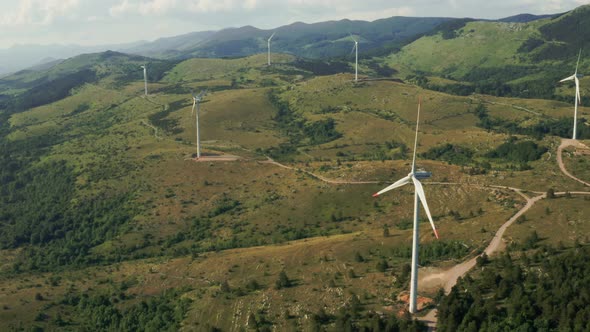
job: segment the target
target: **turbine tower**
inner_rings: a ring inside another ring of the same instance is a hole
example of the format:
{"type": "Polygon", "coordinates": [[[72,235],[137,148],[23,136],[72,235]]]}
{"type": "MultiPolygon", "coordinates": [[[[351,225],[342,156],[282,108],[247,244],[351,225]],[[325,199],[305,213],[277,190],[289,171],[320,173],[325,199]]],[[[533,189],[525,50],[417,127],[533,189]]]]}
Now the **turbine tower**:
{"type": "Polygon", "coordinates": [[[408,176],[398,181],[373,195],[374,198],[386,192],[412,182],[415,188],[414,203],[414,217],[413,232],[412,255],[410,294],[409,312],[413,314],[417,312],[417,291],[418,269],[418,257],[419,227],[419,219],[420,201],[423,205],[435,235],[438,240],[439,236],[434,224],[425,196],[423,187],[419,179],[429,178],[432,173],[424,172],[416,172],[416,154],[419,122],[421,102],[419,100],[414,150],[412,168],[408,176]]]}
{"type": "Polygon", "coordinates": [[[267,39],[268,51],[268,66],[272,65],[271,64],[271,41],[275,34],[274,32],[268,40],[267,39]]]}
{"type": "Polygon", "coordinates": [[[353,40],[355,44],[351,53],[354,52],[355,52],[355,82],[358,82],[358,41],[354,38],[352,34],[350,36],[352,40],[353,40]]]}
{"type": "Polygon", "coordinates": [[[204,90],[199,93],[199,95],[195,95],[194,92],[192,93],[193,97],[193,104],[191,116],[195,113],[195,105],[196,107],[196,133],[197,155],[197,159],[200,159],[201,155],[200,137],[199,126],[200,104],[200,103],[207,92],[208,91],[204,90]]]}
{"type": "Polygon", "coordinates": [[[575,82],[576,92],[575,90],[574,112],[574,119],[573,136],[573,140],[577,140],[577,123],[578,105],[581,105],[580,87],[578,69],[579,64],[582,50],[580,50],[576,67],[575,73],[571,76],[564,79],[560,81],[561,82],[559,83],[573,80],[575,82]]]}
{"type": "Polygon", "coordinates": [[[145,95],[147,98],[148,93],[147,86],[147,65],[142,65],[141,68],[143,68],[144,80],[144,85],[145,95]]]}

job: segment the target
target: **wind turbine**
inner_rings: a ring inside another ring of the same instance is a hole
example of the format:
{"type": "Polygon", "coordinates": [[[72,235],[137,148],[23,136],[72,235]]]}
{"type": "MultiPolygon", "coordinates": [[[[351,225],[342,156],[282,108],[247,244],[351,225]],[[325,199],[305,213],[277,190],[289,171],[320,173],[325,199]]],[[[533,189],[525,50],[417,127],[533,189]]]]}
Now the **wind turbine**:
{"type": "Polygon", "coordinates": [[[193,105],[192,109],[191,116],[195,113],[195,105],[196,107],[196,134],[197,154],[197,159],[200,159],[201,154],[200,149],[200,140],[199,123],[200,107],[200,103],[204,97],[207,93],[207,92],[208,91],[204,90],[197,95],[196,96],[194,92],[192,93],[193,97],[193,105]]]}
{"type": "Polygon", "coordinates": [[[271,41],[272,39],[275,35],[275,33],[273,33],[270,38],[269,38],[267,42],[268,48],[268,66],[272,65],[271,64],[271,41]]]}
{"type": "Polygon", "coordinates": [[[352,34],[350,34],[351,39],[353,40],[355,44],[351,53],[356,51],[355,58],[355,82],[358,82],[358,41],[354,38],[352,34]]]}
{"type": "Polygon", "coordinates": [[[562,82],[574,80],[575,82],[576,89],[575,94],[575,100],[574,105],[575,103],[574,116],[573,140],[577,140],[577,121],[578,105],[581,105],[581,99],[579,85],[579,81],[578,68],[580,60],[582,50],[580,49],[579,55],[576,67],[575,73],[571,76],[564,79],[560,81],[560,83],[562,82]]]}
{"type": "Polygon", "coordinates": [[[419,100],[414,150],[412,166],[411,172],[407,176],[373,195],[374,198],[386,192],[412,182],[415,188],[414,201],[414,216],[413,233],[412,258],[410,292],[410,296],[409,313],[416,313],[417,309],[417,291],[418,269],[418,253],[419,231],[419,219],[420,201],[423,205],[435,235],[438,240],[439,236],[434,224],[425,196],[423,187],[419,179],[429,178],[432,173],[424,172],[416,172],[416,153],[421,102],[419,100]]]}
{"type": "Polygon", "coordinates": [[[144,80],[145,95],[147,98],[148,93],[147,86],[147,65],[142,65],[141,68],[143,68],[144,80]]]}

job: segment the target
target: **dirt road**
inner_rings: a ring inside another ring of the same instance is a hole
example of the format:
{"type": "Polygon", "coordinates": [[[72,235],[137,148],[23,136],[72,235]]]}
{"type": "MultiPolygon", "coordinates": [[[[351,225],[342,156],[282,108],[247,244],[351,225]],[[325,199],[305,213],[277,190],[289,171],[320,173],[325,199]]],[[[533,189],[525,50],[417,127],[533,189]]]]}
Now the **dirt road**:
{"type": "MultiPolygon", "coordinates": [[[[478,255],[445,271],[438,273],[426,275],[418,281],[422,288],[444,287],[445,294],[450,293],[451,289],[456,285],[458,278],[463,276],[473,268],[476,264],[478,255]]],[[[530,198],[521,192],[521,190],[514,188],[514,191],[526,199],[526,205],[500,227],[489,244],[484,251],[489,257],[501,248],[502,238],[506,230],[521,216],[534,206],[535,203],[547,196],[543,194],[530,198]]],[[[437,318],[437,309],[433,309],[425,316],[419,319],[427,324],[431,331],[436,328],[437,318]]]]}
{"type": "Polygon", "coordinates": [[[564,149],[570,146],[588,148],[577,140],[567,139],[563,139],[558,149],[557,154],[557,160],[559,167],[564,174],[570,178],[578,182],[590,187],[590,183],[589,183],[577,178],[567,171],[562,157],[562,153],[564,149]]]}
{"type": "Polygon", "coordinates": [[[371,184],[379,184],[379,181],[358,181],[336,180],[330,179],[303,169],[296,168],[289,166],[285,165],[275,161],[267,156],[268,160],[259,162],[265,164],[271,164],[287,169],[295,171],[300,171],[329,184],[335,184],[339,185],[346,184],[354,185],[371,184]]]}
{"type": "MultiPolygon", "coordinates": [[[[530,197],[523,193],[524,189],[505,186],[493,185],[482,185],[463,183],[437,182],[426,183],[424,184],[435,185],[465,185],[483,188],[490,188],[514,191],[525,199],[526,203],[523,207],[500,227],[484,251],[489,256],[503,249],[502,244],[502,238],[507,229],[521,216],[534,206],[540,200],[546,198],[546,193],[538,192],[528,192],[536,196],[530,197]]],[[[441,272],[429,273],[425,271],[421,271],[422,278],[419,279],[420,288],[434,290],[443,287],[447,295],[456,284],[458,279],[468,273],[476,264],[477,257],[472,258],[449,269],[441,272]]],[[[290,170],[303,172],[317,179],[330,184],[376,184],[381,182],[375,181],[356,181],[334,180],[325,177],[308,171],[281,164],[267,157],[269,159],[260,163],[272,164],[290,170]]],[[[562,155],[563,149],[569,146],[586,147],[577,141],[564,139],[558,149],[557,154],[557,160],[560,168],[563,174],[589,187],[590,184],[575,177],[567,171],[562,159],[562,155]]],[[[436,330],[437,318],[437,309],[433,309],[423,317],[419,318],[422,322],[426,323],[431,331],[436,330]]],[[[590,195],[590,192],[569,192],[569,194],[576,195],[590,195]]],[[[566,195],[566,192],[554,193],[559,196],[566,195]]]]}

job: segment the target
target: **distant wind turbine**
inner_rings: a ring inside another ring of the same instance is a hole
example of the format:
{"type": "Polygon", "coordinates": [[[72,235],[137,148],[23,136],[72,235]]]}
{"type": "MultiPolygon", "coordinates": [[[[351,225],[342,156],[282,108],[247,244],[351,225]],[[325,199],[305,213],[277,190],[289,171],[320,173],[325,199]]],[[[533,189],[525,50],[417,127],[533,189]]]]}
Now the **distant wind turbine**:
{"type": "Polygon", "coordinates": [[[275,33],[273,33],[270,38],[269,38],[267,42],[268,48],[268,66],[272,65],[271,64],[271,41],[272,39],[275,35],[275,33]]]}
{"type": "Polygon", "coordinates": [[[559,82],[564,82],[574,80],[576,89],[575,93],[574,112],[574,119],[573,136],[573,140],[577,140],[577,123],[578,105],[581,105],[580,86],[579,79],[580,75],[578,73],[578,68],[581,56],[581,50],[582,52],[581,48],[580,50],[576,67],[575,73],[571,76],[564,79],[559,82]]]}
{"type": "Polygon", "coordinates": [[[207,92],[208,91],[204,90],[197,95],[194,94],[194,92],[192,93],[193,97],[193,105],[192,109],[191,116],[195,113],[195,105],[196,107],[196,134],[197,154],[197,159],[200,159],[201,153],[200,138],[199,125],[200,107],[200,103],[204,97],[207,93],[207,92]]]}
{"type": "Polygon", "coordinates": [[[420,201],[423,205],[435,235],[438,240],[439,236],[434,224],[425,196],[423,187],[419,179],[429,178],[432,173],[424,172],[416,172],[416,154],[421,103],[419,100],[414,149],[412,168],[408,176],[398,181],[375,194],[372,197],[376,197],[386,192],[404,185],[413,182],[415,188],[414,201],[414,215],[413,234],[412,257],[411,276],[409,313],[416,313],[417,309],[417,291],[418,269],[418,257],[419,227],[419,217],[420,201]]]}
{"type": "Polygon", "coordinates": [[[355,82],[358,82],[358,41],[354,38],[352,34],[350,34],[351,39],[353,40],[355,44],[351,53],[354,52],[356,52],[355,57],[355,82]]]}
{"type": "Polygon", "coordinates": [[[143,68],[144,80],[144,84],[145,94],[146,98],[148,94],[147,85],[147,65],[142,65],[141,68],[143,68]]]}

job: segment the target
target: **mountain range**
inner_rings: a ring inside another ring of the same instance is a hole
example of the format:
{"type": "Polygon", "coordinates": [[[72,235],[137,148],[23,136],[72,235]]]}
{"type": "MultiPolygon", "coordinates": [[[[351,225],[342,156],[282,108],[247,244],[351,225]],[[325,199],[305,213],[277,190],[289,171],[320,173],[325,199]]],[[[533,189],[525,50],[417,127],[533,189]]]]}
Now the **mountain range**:
{"type": "MultiPolygon", "coordinates": [[[[290,53],[297,56],[311,58],[340,57],[345,56],[350,52],[351,46],[349,37],[352,33],[360,38],[360,52],[382,54],[395,50],[425,34],[434,32],[443,24],[459,20],[454,18],[434,18],[392,17],[371,22],[363,21],[353,21],[347,19],[309,24],[299,22],[269,30],[260,29],[250,26],[213,31],[193,32],[176,36],[156,39],[155,41],[140,41],[124,44],[88,46],[74,45],[17,45],[7,49],[0,49],[0,76],[27,68],[45,64],[47,60],[64,59],[81,54],[99,52],[110,50],[163,59],[184,59],[192,57],[232,57],[250,55],[266,51],[266,39],[275,31],[276,37],[272,47],[278,52],[290,53]]],[[[539,16],[528,14],[522,14],[498,20],[500,22],[529,22],[553,16],[549,15],[539,16]]]]}

